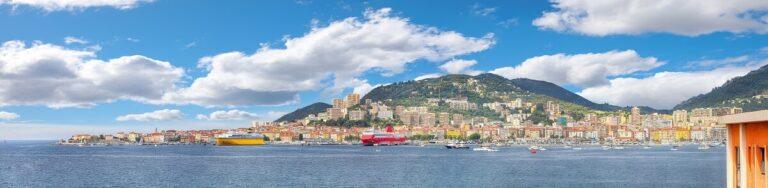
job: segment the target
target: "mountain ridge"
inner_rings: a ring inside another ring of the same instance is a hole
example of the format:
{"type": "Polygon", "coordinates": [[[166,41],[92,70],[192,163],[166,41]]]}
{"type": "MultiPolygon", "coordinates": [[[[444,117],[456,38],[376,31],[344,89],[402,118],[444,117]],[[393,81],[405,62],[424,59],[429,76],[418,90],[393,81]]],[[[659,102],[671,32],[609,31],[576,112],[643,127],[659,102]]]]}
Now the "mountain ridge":
{"type": "Polygon", "coordinates": [[[332,105],[322,102],[317,102],[312,104],[298,109],[290,113],[286,114],[282,116],[273,122],[289,122],[305,118],[306,117],[310,114],[316,114],[322,112],[324,112],[327,108],[331,108],[333,106],[332,105]]]}
{"type": "Polygon", "coordinates": [[[763,109],[768,109],[768,65],[764,65],[756,70],[751,71],[745,75],[733,78],[722,85],[713,89],[709,92],[692,97],[682,102],[674,107],[675,110],[710,107],[740,107],[745,111],[751,111],[763,109]]]}

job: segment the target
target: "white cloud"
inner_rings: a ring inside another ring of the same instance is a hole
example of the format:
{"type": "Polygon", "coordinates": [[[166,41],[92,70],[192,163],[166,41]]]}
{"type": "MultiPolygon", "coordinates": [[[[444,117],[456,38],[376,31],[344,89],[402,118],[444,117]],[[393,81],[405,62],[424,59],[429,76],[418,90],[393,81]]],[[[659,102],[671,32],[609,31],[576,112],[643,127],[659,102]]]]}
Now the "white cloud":
{"type": "Polygon", "coordinates": [[[747,55],[743,55],[741,56],[729,57],[721,59],[708,59],[696,61],[689,62],[686,66],[688,68],[705,68],[718,67],[737,63],[741,63],[746,62],[750,60],[750,57],[747,55]]]}
{"type": "Polygon", "coordinates": [[[509,28],[515,26],[516,26],[520,23],[519,22],[518,18],[510,18],[503,21],[497,23],[497,25],[501,26],[505,28],[509,28]]]}
{"type": "Polygon", "coordinates": [[[22,41],[7,41],[0,46],[0,106],[7,105],[44,105],[52,107],[92,106],[100,102],[108,102],[120,99],[127,99],[139,101],[159,101],[165,93],[175,89],[175,83],[183,76],[183,70],[175,67],[169,63],[138,55],[121,57],[105,61],[97,59],[94,51],[69,49],[59,46],[37,42],[28,47],[22,41]]]}
{"type": "Polygon", "coordinates": [[[625,51],[611,51],[603,53],[593,53],[569,55],[565,54],[546,55],[529,58],[519,65],[515,67],[506,67],[498,68],[489,72],[509,78],[527,78],[548,81],[560,85],[570,84],[582,87],[590,87],[608,84],[608,76],[616,76],[625,75],[641,71],[646,71],[655,68],[664,64],[653,57],[641,57],[633,50],[627,50],[625,51]]]}
{"type": "Polygon", "coordinates": [[[20,117],[18,114],[10,112],[2,111],[0,111],[0,120],[12,120],[16,119],[20,117]]]}
{"type": "Polygon", "coordinates": [[[172,109],[163,109],[155,111],[139,114],[129,114],[117,117],[115,121],[159,121],[178,120],[182,119],[184,115],[180,110],[172,109]]]}
{"type": "Polygon", "coordinates": [[[372,84],[367,83],[367,80],[366,82],[356,87],[354,87],[353,92],[356,93],[360,94],[362,96],[366,95],[366,94],[372,90],[377,87],[382,86],[382,84],[370,85],[372,84]]]}
{"type": "Polygon", "coordinates": [[[496,12],[497,8],[495,7],[484,7],[479,4],[474,4],[471,8],[472,13],[476,15],[484,16],[488,16],[496,12]]]}
{"type": "Polygon", "coordinates": [[[390,15],[390,8],[366,11],[364,19],[350,18],[332,22],[324,27],[313,27],[311,31],[300,37],[285,37],[285,48],[272,48],[266,45],[251,55],[240,52],[229,52],[202,58],[199,67],[204,67],[209,71],[207,75],[194,80],[190,86],[177,92],[164,96],[165,100],[174,103],[192,103],[206,106],[279,105],[298,101],[297,92],[322,89],[329,89],[334,93],[339,93],[345,88],[359,86],[361,81],[358,77],[367,72],[377,72],[387,76],[403,72],[406,64],[422,59],[433,62],[442,61],[461,55],[482,51],[491,47],[495,42],[491,33],[481,38],[466,37],[459,33],[451,31],[441,31],[436,28],[413,24],[407,19],[390,15]]]}
{"type": "Polygon", "coordinates": [[[14,6],[28,6],[42,9],[46,11],[75,10],[79,10],[88,8],[99,7],[110,7],[118,9],[129,9],[137,7],[139,4],[144,3],[152,2],[154,0],[0,0],[0,5],[4,4],[14,6]]]}
{"type": "Polygon", "coordinates": [[[197,114],[197,119],[204,120],[215,120],[213,121],[220,120],[252,120],[259,119],[259,116],[257,114],[244,111],[236,110],[231,110],[227,111],[216,111],[207,116],[202,114],[197,114]]]}
{"type": "Polygon", "coordinates": [[[192,48],[197,46],[197,42],[196,41],[192,41],[194,42],[191,42],[185,45],[184,47],[187,48],[192,48]]]}
{"type": "Polygon", "coordinates": [[[768,32],[768,20],[765,14],[768,10],[768,1],[752,0],[637,0],[615,1],[575,0],[552,0],[553,6],[555,10],[543,13],[543,15],[533,21],[533,25],[537,26],[542,29],[551,29],[557,31],[569,31],[588,35],[601,36],[626,34],[633,35],[645,33],[668,33],[689,36],[695,36],[718,32],[744,33],[751,32],[763,34],[768,32]]]}
{"type": "Polygon", "coordinates": [[[766,61],[756,65],[738,66],[732,66],[719,68],[707,71],[685,72],[660,72],[645,78],[617,78],[610,80],[610,84],[602,86],[587,88],[578,93],[580,95],[588,99],[598,103],[608,103],[621,106],[648,106],[663,109],[670,109],[681,102],[691,97],[708,92],[735,77],[744,75],[751,71],[756,69],[761,65],[765,65],[766,61]]]}
{"type": "Polygon", "coordinates": [[[239,120],[255,120],[272,121],[287,113],[286,112],[276,111],[270,111],[265,114],[260,114],[252,113],[244,111],[236,110],[230,110],[228,111],[217,111],[213,112],[209,115],[199,114],[197,115],[197,119],[204,120],[216,121],[239,120]]]}
{"type": "Polygon", "coordinates": [[[83,39],[70,36],[68,36],[64,38],[65,43],[68,44],[76,43],[81,44],[85,44],[89,43],[88,41],[83,39]]]}
{"type": "Polygon", "coordinates": [[[441,76],[442,76],[442,74],[436,73],[429,73],[431,74],[426,74],[419,76],[413,79],[416,81],[425,80],[423,79],[437,78],[441,76]]]}
{"type": "Polygon", "coordinates": [[[460,74],[477,75],[482,73],[482,71],[474,70],[473,70],[469,68],[478,63],[477,62],[476,60],[471,60],[453,59],[440,66],[439,68],[444,71],[450,74],[460,74]]]}

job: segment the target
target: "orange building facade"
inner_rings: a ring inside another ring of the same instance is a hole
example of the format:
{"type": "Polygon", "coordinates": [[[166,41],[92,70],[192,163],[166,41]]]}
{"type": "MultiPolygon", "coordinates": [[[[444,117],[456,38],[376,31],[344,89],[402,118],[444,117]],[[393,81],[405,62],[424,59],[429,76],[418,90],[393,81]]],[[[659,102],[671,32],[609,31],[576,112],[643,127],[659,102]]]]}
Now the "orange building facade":
{"type": "Polygon", "coordinates": [[[724,116],[719,120],[720,124],[724,124],[727,126],[728,134],[726,174],[727,174],[727,187],[733,188],[740,187],[745,187],[750,188],[757,187],[768,188],[768,177],[766,174],[766,159],[768,144],[768,110],[752,112],[724,116]]]}

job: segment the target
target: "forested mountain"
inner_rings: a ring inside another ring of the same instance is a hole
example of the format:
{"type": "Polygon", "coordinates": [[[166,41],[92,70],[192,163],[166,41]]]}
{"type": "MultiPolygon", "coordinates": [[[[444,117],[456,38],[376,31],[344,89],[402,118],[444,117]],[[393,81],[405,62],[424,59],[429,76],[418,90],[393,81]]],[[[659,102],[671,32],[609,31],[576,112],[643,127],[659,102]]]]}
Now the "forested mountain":
{"type": "Polygon", "coordinates": [[[322,102],[318,102],[299,109],[288,114],[284,115],[275,121],[276,122],[281,122],[285,121],[288,122],[297,120],[302,119],[306,117],[310,114],[316,114],[322,112],[324,112],[327,108],[331,108],[333,106],[322,102]]]}
{"type": "Polygon", "coordinates": [[[740,107],[744,109],[744,111],[751,111],[768,109],[768,64],[743,76],[734,78],[730,80],[721,86],[714,89],[708,93],[699,95],[691,98],[675,106],[674,109],[687,109],[707,107],[740,107]]]}
{"type": "MultiPolygon", "coordinates": [[[[620,107],[607,104],[598,104],[593,102],[550,82],[522,78],[508,79],[494,74],[486,73],[475,76],[456,74],[416,81],[412,80],[378,87],[363,96],[362,100],[368,99],[385,102],[389,105],[416,106],[430,106],[430,111],[439,112],[443,111],[463,114],[471,116],[480,116],[492,118],[499,116],[489,109],[481,108],[466,110],[459,110],[447,108],[444,104],[436,105],[430,105],[435,99],[442,100],[448,99],[463,100],[479,105],[496,102],[510,102],[519,98],[526,103],[545,104],[549,101],[558,102],[564,111],[573,114],[583,114],[592,111],[615,111],[620,110],[629,111],[629,107],[620,107]]],[[[291,121],[303,118],[310,114],[317,114],[332,106],[324,103],[315,103],[284,116],[276,121],[291,121]]],[[[644,113],[658,112],[663,113],[669,113],[668,111],[658,110],[647,107],[640,107],[644,113]]]]}

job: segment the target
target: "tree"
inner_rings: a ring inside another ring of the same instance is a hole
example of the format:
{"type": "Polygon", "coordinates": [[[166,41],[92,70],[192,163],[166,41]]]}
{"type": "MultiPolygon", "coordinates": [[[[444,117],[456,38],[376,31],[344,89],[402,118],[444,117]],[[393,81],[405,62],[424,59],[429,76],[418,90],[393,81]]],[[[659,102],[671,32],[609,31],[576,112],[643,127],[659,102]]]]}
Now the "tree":
{"type": "Polygon", "coordinates": [[[475,140],[475,141],[480,139],[481,137],[482,136],[478,133],[474,133],[470,135],[468,139],[471,140],[475,140]]]}
{"type": "Polygon", "coordinates": [[[359,137],[358,137],[354,135],[347,135],[349,136],[345,136],[344,139],[346,141],[356,141],[360,140],[359,137]]]}

